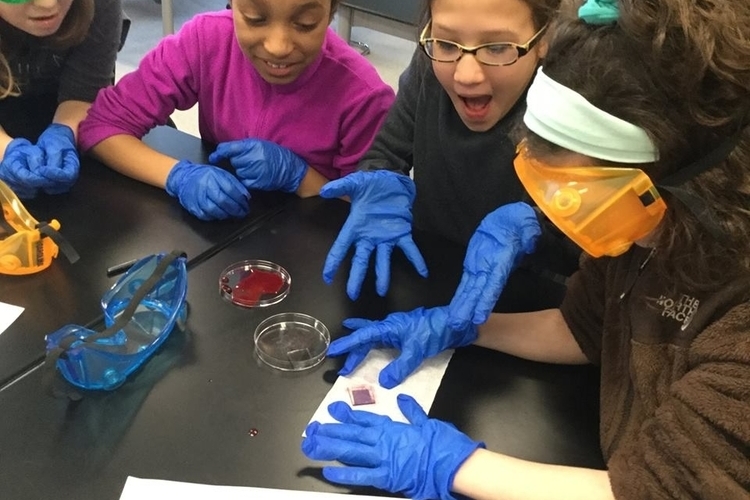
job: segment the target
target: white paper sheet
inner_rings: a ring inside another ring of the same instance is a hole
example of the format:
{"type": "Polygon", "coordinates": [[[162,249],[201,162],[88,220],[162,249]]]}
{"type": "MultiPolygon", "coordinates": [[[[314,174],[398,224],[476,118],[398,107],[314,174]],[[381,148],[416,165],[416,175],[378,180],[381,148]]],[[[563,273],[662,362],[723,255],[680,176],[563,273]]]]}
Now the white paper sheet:
{"type": "Polygon", "coordinates": [[[313,500],[383,500],[383,497],[329,493],[235,486],[222,486],[139,478],[128,476],[119,500],[163,500],[168,499],[191,500],[203,500],[207,499],[216,500],[286,500],[290,499],[313,500]]]}
{"type": "Polygon", "coordinates": [[[327,409],[329,404],[338,401],[343,401],[351,405],[350,395],[348,391],[349,387],[368,385],[374,392],[375,404],[353,406],[353,408],[389,416],[395,421],[406,422],[406,418],[402,414],[397,405],[396,397],[403,393],[410,395],[428,412],[434,400],[435,396],[454,351],[447,350],[434,357],[427,360],[401,384],[392,389],[386,389],[379,385],[378,378],[380,371],[397,356],[398,351],[387,349],[372,349],[366,358],[354,372],[347,376],[339,376],[330,390],[310,420],[322,423],[332,423],[337,422],[330,415],[327,409]]]}
{"type": "Polygon", "coordinates": [[[2,334],[20,315],[24,310],[23,307],[13,305],[0,302],[0,334],[2,334]]]}

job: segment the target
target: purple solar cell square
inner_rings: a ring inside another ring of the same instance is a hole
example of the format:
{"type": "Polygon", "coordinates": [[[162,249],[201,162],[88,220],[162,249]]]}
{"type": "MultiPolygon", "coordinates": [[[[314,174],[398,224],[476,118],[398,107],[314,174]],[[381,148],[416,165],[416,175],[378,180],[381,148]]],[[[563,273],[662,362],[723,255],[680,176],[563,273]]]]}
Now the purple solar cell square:
{"type": "Polygon", "coordinates": [[[349,387],[349,392],[351,401],[353,406],[366,405],[375,403],[375,399],[373,390],[367,386],[349,387]]]}

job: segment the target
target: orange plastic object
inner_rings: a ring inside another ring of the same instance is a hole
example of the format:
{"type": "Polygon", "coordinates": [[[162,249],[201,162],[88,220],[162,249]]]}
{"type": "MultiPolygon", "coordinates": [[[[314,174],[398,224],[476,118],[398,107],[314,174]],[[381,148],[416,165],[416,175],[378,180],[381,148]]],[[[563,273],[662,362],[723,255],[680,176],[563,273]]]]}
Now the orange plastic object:
{"type": "Polygon", "coordinates": [[[565,167],[549,166],[528,157],[521,146],[514,162],[516,172],[525,188],[533,200],[554,224],[585,251],[594,257],[619,255],[628,250],[633,243],[651,233],[661,221],[666,210],[666,204],[650,179],[642,170],[633,168],[603,167],[588,166],[582,167],[565,167]]]}
{"type": "MultiPolygon", "coordinates": [[[[4,223],[0,225],[0,274],[21,275],[32,274],[43,270],[50,266],[52,259],[58,255],[58,246],[53,240],[40,232],[38,228],[39,222],[31,216],[15,194],[4,182],[0,181],[0,203],[2,207],[4,223]]],[[[56,230],[61,229],[58,220],[52,220],[48,225],[56,230]]]]}

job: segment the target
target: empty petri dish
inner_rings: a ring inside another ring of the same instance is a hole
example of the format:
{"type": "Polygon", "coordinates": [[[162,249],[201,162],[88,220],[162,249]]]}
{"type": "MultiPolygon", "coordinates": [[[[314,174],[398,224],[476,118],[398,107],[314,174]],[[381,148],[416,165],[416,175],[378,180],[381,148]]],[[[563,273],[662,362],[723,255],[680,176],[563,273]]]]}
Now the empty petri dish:
{"type": "Polygon", "coordinates": [[[256,354],[265,363],[274,368],[284,371],[299,371],[314,367],[324,360],[330,341],[330,334],[326,326],[320,321],[306,314],[290,312],[274,315],[261,322],[255,330],[254,338],[256,354]]]}
{"type": "Polygon", "coordinates": [[[264,307],[278,303],[288,295],[291,284],[291,276],[284,268],[272,262],[261,260],[247,260],[232,264],[221,273],[219,281],[219,289],[222,297],[236,305],[244,307],[264,307]]]}

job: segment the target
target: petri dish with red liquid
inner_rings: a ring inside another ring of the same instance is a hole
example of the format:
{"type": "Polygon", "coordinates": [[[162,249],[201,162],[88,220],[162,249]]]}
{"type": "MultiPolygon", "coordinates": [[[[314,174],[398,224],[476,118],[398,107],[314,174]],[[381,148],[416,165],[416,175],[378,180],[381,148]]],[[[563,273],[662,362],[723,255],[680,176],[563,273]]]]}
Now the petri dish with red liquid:
{"type": "Polygon", "coordinates": [[[291,284],[291,276],[283,267],[270,261],[260,260],[245,260],[229,265],[221,274],[219,280],[219,288],[221,296],[225,299],[238,306],[250,308],[257,307],[264,307],[279,303],[288,295],[291,284]]]}

